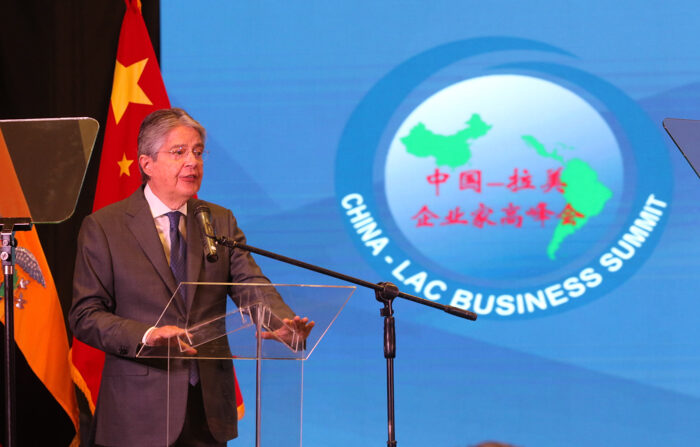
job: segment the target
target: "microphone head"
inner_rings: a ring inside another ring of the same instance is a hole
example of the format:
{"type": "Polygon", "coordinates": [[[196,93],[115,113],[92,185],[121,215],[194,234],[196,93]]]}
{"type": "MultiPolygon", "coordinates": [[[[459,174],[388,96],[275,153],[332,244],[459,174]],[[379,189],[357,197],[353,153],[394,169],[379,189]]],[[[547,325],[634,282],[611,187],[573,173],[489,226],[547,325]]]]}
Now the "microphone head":
{"type": "Polygon", "coordinates": [[[217,249],[215,241],[215,233],[211,223],[211,213],[210,209],[207,205],[200,201],[195,206],[195,216],[199,222],[201,232],[205,246],[206,259],[210,262],[216,262],[218,259],[217,249]]]}
{"type": "Polygon", "coordinates": [[[211,213],[210,208],[203,202],[200,201],[196,203],[195,208],[195,215],[198,215],[203,212],[210,215],[211,213]]]}

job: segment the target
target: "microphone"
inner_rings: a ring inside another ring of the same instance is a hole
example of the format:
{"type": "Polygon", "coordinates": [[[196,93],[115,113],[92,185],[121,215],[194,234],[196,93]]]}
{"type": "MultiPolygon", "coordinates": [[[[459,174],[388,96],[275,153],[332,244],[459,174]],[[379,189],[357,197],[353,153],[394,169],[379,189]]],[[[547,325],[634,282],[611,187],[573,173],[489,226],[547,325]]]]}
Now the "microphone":
{"type": "Polygon", "coordinates": [[[211,223],[211,212],[209,207],[200,202],[195,208],[195,215],[198,221],[204,245],[204,249],[208,262],[216,262],[218,259],[217,249],[216,244],[213,238],[216,236],[211,223]]]}

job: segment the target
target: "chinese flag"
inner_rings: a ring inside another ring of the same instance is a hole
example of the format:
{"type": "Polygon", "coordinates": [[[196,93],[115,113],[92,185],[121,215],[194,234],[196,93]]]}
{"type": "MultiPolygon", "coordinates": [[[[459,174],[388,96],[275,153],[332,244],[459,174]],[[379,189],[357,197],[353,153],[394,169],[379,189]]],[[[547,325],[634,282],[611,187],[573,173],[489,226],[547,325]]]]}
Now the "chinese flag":
{"type": "MultiPolygon", "coordinates": [[[[79,413],[68,359],[69,345],[62,310],[54,282],[35,228],[30,231],[16,232],[17,247],[15,253],[14,298],[15,302],[14,317],[14,332],[15,342],[32,371],[68,416],[75,430],[75,434],[70,445],[76,447],[79,443],[79,413]]],[[[0,132],[0,163],[3,173],[3,193],[0,197],[0,216],[31,217],[30,212],[3,137],[0,132]]],[[[24,444],[43,437],[40,433],[24,433],[18,433],[17,440],[24,444]]],[[[5,303],[0,299],[0,320],[5,323],[5,303]]],[[[17,400],[26,399],[20,384],[20,380],[15,384],[20,387],[17,393],[17,400]]],[[[34,401],[35,414],[44,402],[34,401]]],[[[4,296],[4,284],[0,289],[0,296],[4,296]]],[[[0,271],[0,281],[4,281],[4,275],[0,271]]],[[[42,424],[39,420],[34,424],[42,424]]]]}
{"type": "MultiPolygon", "coordinates": [[[[127,7],[120,33],[111,97],[97,182],[93,211],[130,196],[141,184],[137,155],[137,138],[140,124],[147,115],[156,110],[171,107],[157,61],[140,9],[140,0],[125,0],[127,7]]],[[[93,413],[97,400],[104,360],[104,353],[81,342],[74,338],[72,351],[73,379],[86,396],[93,413]]],[[[244,408],[237,382],[236,393],[239,419],[243,416],[244,408]]]]}

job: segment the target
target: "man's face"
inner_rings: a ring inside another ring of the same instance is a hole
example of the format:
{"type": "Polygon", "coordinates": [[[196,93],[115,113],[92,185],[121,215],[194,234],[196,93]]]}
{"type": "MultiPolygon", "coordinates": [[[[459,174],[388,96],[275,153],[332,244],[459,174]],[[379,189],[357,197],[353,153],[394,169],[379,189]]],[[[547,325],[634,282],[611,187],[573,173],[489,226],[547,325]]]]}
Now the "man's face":
{"type": "Polygon", "coordinates": [[[186,126],[180,126],[173,129],[167,134],[155,160],[151,156],[143,155],[139,156],[139,162],[143,170],[150,178],[148,183],[156,196],[173,210],[178,208],[197,193],[200,187],[203,173],[202,161],[195,158],[192,153],[193,149],[203,149],[203,143],[199,133],[194,128],[186,126]],[[185,150],[185,155],[177,161],[169,151],[181,148],[185,150]]]}

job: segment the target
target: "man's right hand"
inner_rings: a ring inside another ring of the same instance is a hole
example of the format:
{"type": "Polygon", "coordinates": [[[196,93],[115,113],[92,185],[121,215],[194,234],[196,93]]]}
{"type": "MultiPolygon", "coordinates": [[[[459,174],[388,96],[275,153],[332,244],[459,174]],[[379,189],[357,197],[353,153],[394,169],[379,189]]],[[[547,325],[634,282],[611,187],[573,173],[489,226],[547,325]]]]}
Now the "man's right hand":
{"type": "Polygon", "coordinates": [[[175,326],[170,325],[155,328],[148,333],[145,342],[146,346],[162,346],[167,345],[169,340],[176,338],[178,339],[172,341],[178,343],[183,352],[189,355],[196,355],[197,351],[186,343],[182,341],[184,337],[179,336],[186,336],[186,330],[175,326]]]}

